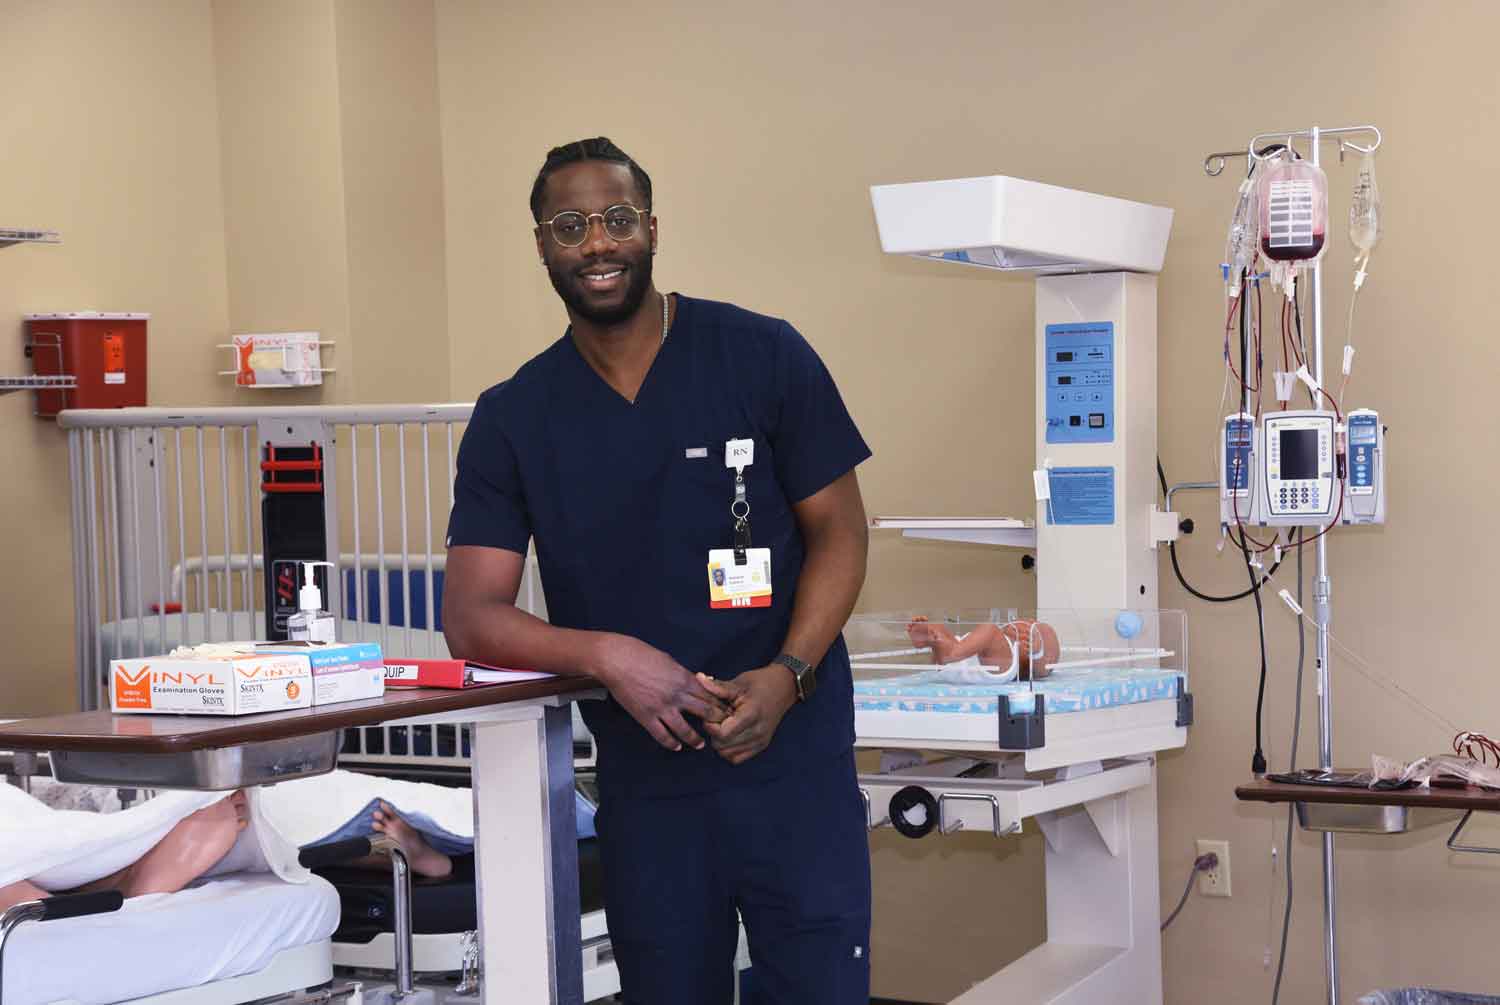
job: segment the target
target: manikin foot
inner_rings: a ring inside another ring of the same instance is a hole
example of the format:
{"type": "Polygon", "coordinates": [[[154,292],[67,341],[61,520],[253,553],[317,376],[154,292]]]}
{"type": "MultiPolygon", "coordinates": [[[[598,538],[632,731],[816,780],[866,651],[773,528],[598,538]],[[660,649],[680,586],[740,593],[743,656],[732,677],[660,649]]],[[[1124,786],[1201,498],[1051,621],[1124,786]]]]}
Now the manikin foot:
{"type": "Polygon", "coordinates": [[[118,887],[127,898],[148,894],[176,892],[201,876],[220,861],[234,845],[239,835],[248,825],[248,805],[244,791],[237,791],[229,797],[196,812],[178,822],[163,839],[125,872],[118,887]]]}
{"type": "Polygon", "coordinates": [[[934,663],[941,664],[949,662],[952,648],[957,638],[944,626],[933,624],[924,616],[917,615],[908,625],[906,630],[909,638],[914,646],[929,648],[933,651],[934,663]]]}
{"type": "Polygon", "coordinates": [[[419,876],[438,878],[448,876],[452,870],[451,858],[431,847],[418,831],[405,822],[386,802],[381,801],[373,816],[373,827],[376,832],[389,836],[398,844],[406,856],[411,869],[419,876]]]}

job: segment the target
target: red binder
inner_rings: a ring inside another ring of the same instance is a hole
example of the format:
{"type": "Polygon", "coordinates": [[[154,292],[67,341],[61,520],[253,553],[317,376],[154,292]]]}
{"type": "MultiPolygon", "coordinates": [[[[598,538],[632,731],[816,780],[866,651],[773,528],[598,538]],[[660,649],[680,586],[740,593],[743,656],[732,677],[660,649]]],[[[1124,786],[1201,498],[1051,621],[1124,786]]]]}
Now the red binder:
{"type": "Polygon", "coordinates": [[[498,668],[470,661],[455,659],[406,659],[388,658],[385,665],[385,685],[390,688],[419,687],[458,689],[549,677],[546,673],[498,668]]]}

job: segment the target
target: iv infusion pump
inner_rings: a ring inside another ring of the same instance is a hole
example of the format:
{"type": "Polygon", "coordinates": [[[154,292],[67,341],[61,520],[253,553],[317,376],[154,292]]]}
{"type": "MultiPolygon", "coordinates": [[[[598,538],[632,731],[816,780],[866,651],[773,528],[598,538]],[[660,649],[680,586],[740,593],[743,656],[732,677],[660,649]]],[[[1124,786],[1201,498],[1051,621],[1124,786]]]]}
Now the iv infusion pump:
{"type": "Polygon", "coordinates": [[[1259,418],[1241,411],[1225,417],[1220,433],[1220,483],[1221,524],[1259,526],[1323,526],[1336,519],[1343,524],[1383,524],[1385,519],[1384,482],[1384,430],[1374,409],[1357,409],[1349,412],[1341,429],[1333,412],[1316,410],[1294,410],[1266,413],[1259,418]],[[1339,468],[1338,446],[1341,434],[1348,438],[1342,473],[1339,468]]]}

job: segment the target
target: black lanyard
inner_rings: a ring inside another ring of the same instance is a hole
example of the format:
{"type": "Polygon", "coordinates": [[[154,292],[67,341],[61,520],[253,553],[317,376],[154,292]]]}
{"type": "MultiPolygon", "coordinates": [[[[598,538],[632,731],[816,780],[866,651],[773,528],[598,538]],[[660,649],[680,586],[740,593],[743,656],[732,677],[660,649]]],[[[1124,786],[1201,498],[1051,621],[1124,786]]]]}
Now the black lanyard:
{"type": "Polygon", "coordinates": [[[751,546],[751,537],[749,524],[750,506],[748,502],[742,467],[735,472],[734,498],[729,509],[734,522],[734,562],[738,567],[748,564],[747,551],[751,546]]]}

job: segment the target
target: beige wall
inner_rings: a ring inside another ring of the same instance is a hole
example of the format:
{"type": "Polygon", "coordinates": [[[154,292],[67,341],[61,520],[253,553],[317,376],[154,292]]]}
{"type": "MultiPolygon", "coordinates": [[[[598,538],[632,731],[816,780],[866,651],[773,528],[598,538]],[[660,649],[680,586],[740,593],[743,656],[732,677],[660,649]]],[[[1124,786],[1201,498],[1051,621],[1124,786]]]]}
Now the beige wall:
{"type": "MultiPolygon", "coordinates": [[[[433,10],[429,4],[400,0],[213,0],[222,131],[232,324],[234,331],[316,330],[336,344],[325,363],[338,370],[322,388],[272,392],[279,403],[438,401],[449,393],[442,177],[433,10]]],[[[256,404],[270,400],[262,394],[240,400],[256,404]]]]}
{"type": "MultiPolygon", "coordinates": [[[[1379,170],[1389,216],[1358,313],[1358,366],[1351,404],[1377,403],[1391,427],[1391,527],[1332,535],[1336,633],[1364,658],[1453,722],[1484,729],[1495,698],[1483,655],[1486,583],[1500,551],[1473,504],[1500,489],[1458,437],[1487,431],[1500,350],[1486,329],[1500,86],[1489,61],[1500,9],[1483,2],[1263,4],[1256,13],[1296,28],[1262,44],[1238,10],[1179,0],[1154,4],[955,2],[896,10],[845,0],[813,6],[780,0],[735,9],[653,0],[618,9],[417,0],[0,2],[9,79],[28,83],[0,108],[0,224],[56,227],[66,245],[0,249],[0,308],[15,336],[0,348],[0,373],[22,371],[18,316],[26,311],[94,308],[153,311],[151,402],[247,401],[216,381],[213,345],[228,329],[319,328],[340,340],[333,383],[280,401],[469,399],[559,336],[563,316],[531,247],[525,195],[547,146],[579,136],[608,133],[652,170],[661,224],[660,285],[789,317],[824,355],[877,455],[860,473],[871,513],[1028,513],[1032,415],[1031,283],[881,256],[865,189],[871,183],[1002,172],[1169,205],[1178,213],[1160,290],[1160,453],[1173,481],[1206,478],[1220,386],[1221,290],[1215,278],[1234,181],[1204,177],[1200,157],[1275,126],[1375,120],[1388,132],[1379,170]],[[418,362],[404,350],[413,331],[425,350],[418,362]]],[[[1162,898],[1175,902],[1198,836],[1231,840],[1235,897],[1194,901],[1164,941],[1169,1002],[1263,1002],[1276,895],[1268,860],[1282,817],[1234,802],[1231,788],[1248,773],[1257,659],[1251,607],[1212,608],[1186,597],[1163,566],[1163,603],[1188,607],[1199,718],[1187,751],[1164,758],[1161,791],[1162,898]]],[[[1040,940],[1041,843],[1031,833],[1020,839],[876,840],[876,990],[883,995],[942,1001],[1040,940]]],[[[1485,925],[1500,876],[1491,862],[1447,856],[1438,833],[1342,841],[1341,874],[1345,990],[1423,981],[1493,991],[1500,983],[1485,925]]],[[[62,709],[72,704],[65,454],[58,430],[31,417],[28,395],[5,397],[0,505],[12,574],[0,591],[10,649],[0,677],[0,712],[62,709]]],[[[1034,587],[1013,553],[876,539],[863,609],[1029,602],[1034,587]]],[[[1336,659],[1336,759],[1357,765],[1373,750],[1411,757],[1445,747],[1446,729],[1336,659]]],[[[1317,1000],[1322,973],[1315,843],[1297,838],[1297,904],[1285,1001],[1317,1000]]],[[[1285,765],[1295,627],[1278,604],[1266,612],[1273,661],[1265,732],[1273,766],[1285,765]]],[[[1188,497],[1183,508],[1205,529],[1181,546],[1182,562],[1201,589],[1237,590],[1244,570],[1214,551],[1210,500],[1188,497]]],[[[1330,345],[1347,304],[1348,250],[1336,230],[1328,260],[1330,345]]],[[[1336,214],[1346,205],[1353,167],[1330,166],[1336,214]]]]}
{"type": "Polygon", "coordinates": [[[216,0],[212,5],[219,102],[230,296],[230,328],[235,332],[314,330],[336,343],[327,363],[340,371],[322,388],[241,392],[241,404],[352,402],[358,359],[351,341],[350,269],[335,11],[332,0],[216,0]]]}
{"type": "MultiPolygon", "coordinates": [[[[102,309],[150,312],[148,402],[152,405],[436,401],[449,397],[441,164],[433,8],[401,0],[249,2],[238,0],[144,0],[138,3],[0,1],[0,35],[11,48],[7,79],[18,83],[0,107],[0,218],[6,226],[41,226],[63,232],[62,246],[21,246],[0,252],[0,316],[8,316],[12,337],[0,346],[0,374],[23,374],[20,315],[29,312],[102,309]],[[229,362],[219,344],[232,332],[311,329],[338,343],[326,362],[339,370],[321,389],[241,391],[214,374],[229,362]]],[[[27,572],[7,577],[0,594],[11,652],[0,674],[0,713],[65,710],[74,702],[66,440],[54,423],[33,420],[31,394],[5,396],[0,438],[8,464],[0,499],[8,561],[27,572]]],[[[243,540],[236,506],[234,540],[243,540]]]]}
{"type": "MultiPolygon", "coordinates": [[[[1160,452],[1172,480],[1204,480],[1220,389],[1221,289],[1216,277],[1235,181],[1204,177],[1201,156],[1281,125],[1378,121],[1390,139],[1378,169],[1389,207],[1387,233],[1360,304],[1358,369],[1350,403],[1379,405],[1392,429],[1391,527],[1335,533],[1331,545],[1337,632],[1383,673],[1417,686],[1446,717],[1483,728],[1495,693],[1483,663],[1484,582],[1498,547],[1470,514],[1498,479],[1467,467],[1458,434],[1494,425],[1482,415],[1500,359],[1489,335],[1484,245],[1495,215],[1484,197],[1497,155],[1497,82],[1486,47],[1500,25],[1500,9],[1486,3],[1267,3],[1255,12],[1290,31],[1256,37],[1239,9],[1188,2],[1148,4],[958,2],[912,6],[776,1],[732,8],[661,0],[576,14],[566,7],[438,0],[454,397],[469,398],[561,334],[563,315],[530,246],[525,195],[548,146],[581,136],[608,133],[652,171],[661,223],[660,285],[789,317],[824,355],[877,454],[860,473],[871,513],[1029,513],[1032,284],[881,256],[865,187],[872,183],[1001,172],[1168,205],[1178,212],[1160,291],[1160,452]]],[[[1163,603],[1188,607],[1199,720],[1187,752],[1166,757],[1162,772],[1162,895],[1174,904],[1199,836],[1231,840],[1235,897],[1194,901],[1164,942],[1169,1002],[1261,1002],[1269,996],[1270,843],[1281,816],[1235,803],[1231,788],[1248,774],[1257,658],[1251,605],[1217,609],[1186,598],[1163,562],[1163,603]]],[[[1040,939],[1037,838],[900,845],[877,837],[877,992],[940,1001],[1040,939]]],[[[1494,990],[1500,981],[1482,921],[1500,878],[1490,862],[1449,859],[1435,833],[1387,842],[1347,839],[1341,864],[1346,990],[1424,980],[1494,990]]],[[[877,539],[863,608],[1028,601],[1034,589],[1011,554],[877,539]]],[[[1358,764],[1374,749],[1408,757],[1445,747],[1446,732],[1338,661],[1338,759],[1358,764]]],[[[1316,845],[1297,839],[1298,891],[1286,1001],[1317,1000],[1321,977],[1316,845]]],[[[1267,612],[1273,662],[1266,732],[1273,764],[1285,766],[1295,628],[1279,603],[1267,612]]],[[[1227,593],[1245,577],[1231,556],[1215,557],[1211,500],[1188,496],[1184,508],[1204,529],[1180,549],[1199,588],[1227,593]]],[[[1350,252],[1337,229],[1328,259],[1327,315],[1337,329],[1346,305],[1350,252]]],[[[1353,165],[1330,168],[1336,212],[1345,212],[1353,165]]],[[[1316,752],[1311,712],[1302,750],[1316,752]]]]}
{"type": "MultiPolygon", "coordinates": [[[[4,37],[6,96],[0,103],[0,215],[4,226],[36,226],[61,231],[63,245],[20,245],[0,250],[0,374],[30,372],[22,353],[21,315],[32,312],[95,310],[150,312],[149,400],[178,402],[211,400],[217,389],[207,373],[223,362],[212,346],[223,339],[228,317],[224,225],[211,16],[201,0],[165,0],[132,4],[0,0],[0,37],[4,37]]],[[[0,589],[6,655],[0,673],[0,712],[64,711],[74,706],[66,438],[53,421],[33,419],[33,395],[21,392],[0,398],[0,522],[7,572],[0,589]]]]}
{"type": "Polygon", "coordinates": [[[357,334],[358,369],[353,401],[448,401],[449,367],[443,200],[435,13],[430,3],[407,0],[339,0],[335,5],[349,268],[351,327],[357,334]]]}

